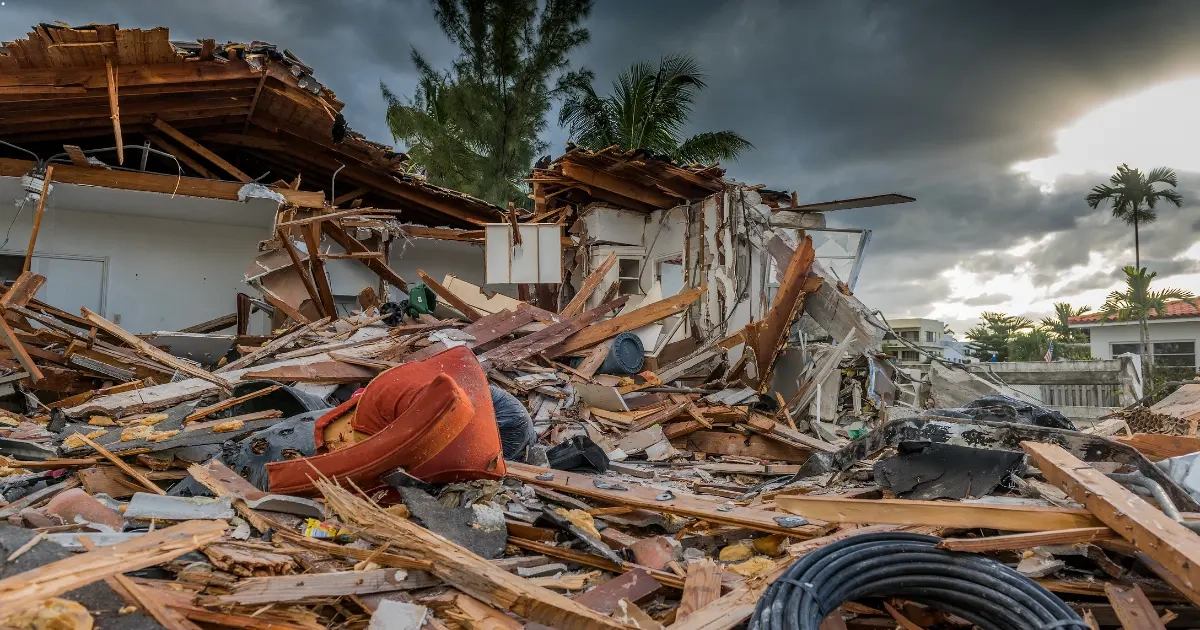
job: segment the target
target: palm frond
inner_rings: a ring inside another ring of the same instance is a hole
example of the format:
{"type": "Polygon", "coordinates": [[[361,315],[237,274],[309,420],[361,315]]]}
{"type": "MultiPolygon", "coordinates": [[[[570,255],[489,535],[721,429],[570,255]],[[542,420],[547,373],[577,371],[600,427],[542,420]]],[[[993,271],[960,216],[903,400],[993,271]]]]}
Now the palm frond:
{"type": "Polygon", "coordinates": [[[702,133],[688,138],[681,143],[674,153],[673,158],[682,163],[698,162],[708,165],[724,160],[732,160],[745,151],[751,150],[755,147],[744,138],[732,131],[719,131],[702,133]]]}

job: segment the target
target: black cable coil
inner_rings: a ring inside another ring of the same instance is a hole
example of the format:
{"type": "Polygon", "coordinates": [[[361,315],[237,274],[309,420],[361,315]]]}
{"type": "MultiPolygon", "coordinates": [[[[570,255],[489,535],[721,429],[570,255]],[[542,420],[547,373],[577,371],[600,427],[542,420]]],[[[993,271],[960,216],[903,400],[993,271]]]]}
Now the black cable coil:
{"type": "Polygon", "coordinates": [[[871,597],[898,597],[958,616],[985,630],[1088,630],[1088,626],[1067,604],[1040,585],[1012,569],[985,556],[937,549],[940,538],[920,534],[887,532],[856,535],[831,544],[804,556],[768,587],[756,606],[749,630],[818,630],[823,619],[845,602],[871,597]]]}

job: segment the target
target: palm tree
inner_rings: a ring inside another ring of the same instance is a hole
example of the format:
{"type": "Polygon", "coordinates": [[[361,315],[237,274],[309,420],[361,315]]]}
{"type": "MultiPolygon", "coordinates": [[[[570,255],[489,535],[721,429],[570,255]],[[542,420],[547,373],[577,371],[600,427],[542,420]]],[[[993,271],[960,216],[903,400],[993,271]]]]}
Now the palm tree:
{"type": "Polygon", "coordinates": [[[1126,164],[1121,164],[1110,178],[1110,184],[1098,185],[1086,197],[1087,204],[1094,209],[1106,201],[1111,204],[1113,216],[1134,227],[1135,241],[1135,267],[1140,269],[1140,248],[1139,225],[1153,223],[1157,217],[1155,208],[1158,202],[1164,200],[1180,207],[1182,203],[1182,195],[1172,188],[1177,186],[1177,175],[1171,168],[1159,167],[1144,175],[1139,169],[1132,169],[1126,164]],[[1154,184],[1164,183],[1171,188],[1155,189],[1154,184]]]}
{"type": "Polygon", "coordinates": [[[700,66],[694,58],[686,55],[670,55],[661,59],[656,69],[646,61],[637,62],[621,73],[613,84],[613,94],[606,96],[599,96],[593,88],[594,74],[589,71],[572,73],[560,80],[557,91],[565,96],[558,122],[568,128],[573,142],[587,149],[598,150],[614,145],[630,149],[644,149],[683,163],[692,162],[713,163],[723,159],[734,159],[741,153],[754,147],[751,143],[733,131],[706,132],[687,138],[682,138],[682,130],[689,120],[696,94],[706,86],[700,66]]]}
{"type": "Polygon", "coordinates": [[[1119,321],[1135,320],[1140,322],[1143,355],[1146,359],[1148,380],[1153,383],[1153,344],[1151,343],[1147,321],[1149,317],[1166,311],[1167,302],[1174,300],[1189,300],[1194,297],[1190,291],[1172,288],[1155,290],[1150,289],[1151,282],[1157,276],[1156,272],[1148,272],[1146,268],[1135,268],[1127,265],[1123,270],[1126,275],[1126,289],[1122,291],[1113,291],[1108,297],[1102,308],[1102,320],[1115,319],[1119,321]]]}
{"type": "Polygon", "coordinates": [[[1067,302],[1056,302],[1054,306],[1055,310],[1054,316],[1043,318],[1040,323],[1040,327],[1052,335],[1054,341],[1060,344],[1061,350],[1054,354],[1066,358],[1085,358],[1090,355],[1090,351],[1082,352],[1075,344],[1082,344],[1088,341],[1088,334],[1081,330],[1070,328],[1070,318],[1083,315],[1091,311],[1091,306],[1073,307],[1067,302]]]}

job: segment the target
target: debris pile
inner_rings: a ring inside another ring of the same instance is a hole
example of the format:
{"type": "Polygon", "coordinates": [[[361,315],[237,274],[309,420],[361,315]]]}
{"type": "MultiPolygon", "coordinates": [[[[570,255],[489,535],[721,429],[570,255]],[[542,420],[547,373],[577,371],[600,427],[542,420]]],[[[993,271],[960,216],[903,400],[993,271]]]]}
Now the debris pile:
{"type": "Polygon", "coordinates": [[[820,259],[815,244],[827,211],[914,201],[898,194],[799,205],[795,195],[726,180],[722,168],[673,164],[640,151],[572,149],[557,160],[541,160],[529,180],[534,209],[502,209],[407,174],[403,157],[345,129],[337,100],[292,53],[264,44],[172,43],[165,31],[45,25],[0,52],[7,107],[46,118],[14,126],[13,139],[52,146],[83,132],[180,142],[190,174],[155,171],[145,144],[140,172],[106,163],[108,148],[63,147],[69,158],[0,159],[0,173],[38,203],[22,273],[0,291],[0,585],[0,626],[18,628],[610,628],[1000,628],[1200,627],[1200,436],[1200,383],[1185,385],[1149,410],[1133,410],[1080,431],[1065,415],[952,365],[932,364],[929,383],[910,383],[878,349],[888,327],[852,293],[858,255],[820,259]],[[140,335],[100,307],[74,314],[36,297],[48,279],[32,270],[39,221],[56,187],[78,196],[164,205],[178,195],[219,207],[252,198],[274,214],[244,279],[262,298],[239,294],[236,312],[183,330],[140,335]],[[446,273],[462,249],[420,259],[429,239],[468,247],[491,285],[517,286],[511,297],[446,273]],[[27,100],[62,100],[72,116],[34,112],[27,100]],[[283,175],[269,187],[257,184],[234,163],[283,175]],[[369,279],[346,281],[329,270],[340,261],[369,279]],[[391,265],[423,264],[411,286],[391,265]],[[453,227],[401,224],[400,218],[448,220],[453,227]],[[240,181],[220,182],[199,157],[240,181]],[[256,311],[270,318],[270,327],[251,326],[256,311]]]}

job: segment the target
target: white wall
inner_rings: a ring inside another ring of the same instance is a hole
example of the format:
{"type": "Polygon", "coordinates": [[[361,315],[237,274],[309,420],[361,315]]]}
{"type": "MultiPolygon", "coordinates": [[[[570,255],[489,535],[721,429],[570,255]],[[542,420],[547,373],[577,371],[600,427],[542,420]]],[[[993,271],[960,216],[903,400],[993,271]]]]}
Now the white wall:
{"type": "MultiPolygon", "coordinates": [[[[1091,340],[1091,353],[1094,358],[1112,359],[1111,343],[1140,343],[1139,325],[1135,322],[1131,323],[1109,324],[1090,328],[1091,340]]],[[[1149,328],[1151,343],[1171,341],[1193,341],[1197,343],[1197,349],[1200,350],[1200,321],[1168,321],[1158,322],[1150,321],[1149,328]]]]}
{"type": "MultiPolygon", "coordinates": [[[[104,213],[64,210],[51,207],[44,213],[35,251],[40,254],[95,257],[107,262],[107,284],[104,316],[112,320],[119,316],[122,327],[136,334],[182,328],[234,312],[236,292],[250,289],[242,282],[244,270],[256,253],[258,242],[268,237],[268,229],[104,213]]],[[[13,226],[3,251],[22,253],[28,243],[33,213],[27,206],[13,226]]],[[[6,228],[13,220],[17,208],[4,202],[0,207],[0,225],[6,228]]],[[[77,314],[80,304],[63,303],[55,305],[77,314]]]]}

